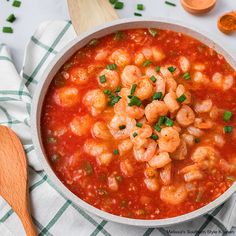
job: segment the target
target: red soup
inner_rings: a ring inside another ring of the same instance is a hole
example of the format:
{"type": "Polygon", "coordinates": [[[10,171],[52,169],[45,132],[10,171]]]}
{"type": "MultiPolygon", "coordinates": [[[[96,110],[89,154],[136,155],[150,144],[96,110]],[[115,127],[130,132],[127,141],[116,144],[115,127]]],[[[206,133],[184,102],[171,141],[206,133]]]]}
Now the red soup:
{"type": "Polygon", "coordinates": [[[78,197],[97,208],[116,215],[133,218],[148,219],[158,219],[178,216],[195,210],[211,202],[227,190],[236,179],[236,133],[235,129],[236,99],[235,72],[222,55],[198,41],[183,34],[170,31],[153,29],[139,29],[118,32],[97,40],[93,40],[86,46],[78,51],[58,72],[52,82],[45,98],[41,120],[42,137],[47,155],[53,169],[62,182],[78,197]]]}

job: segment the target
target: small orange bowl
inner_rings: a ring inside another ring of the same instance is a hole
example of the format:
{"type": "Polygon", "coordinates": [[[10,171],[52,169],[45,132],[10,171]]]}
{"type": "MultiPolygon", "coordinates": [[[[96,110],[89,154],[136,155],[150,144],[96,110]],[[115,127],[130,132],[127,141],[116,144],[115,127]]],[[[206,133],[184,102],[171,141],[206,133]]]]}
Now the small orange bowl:
{"type": "Polygon", "coordinates": [[[215,5],[216,4],[216,0],[181,0],[181,3],[184,9],[189,12],[193,14],[201,14],[209,12],[215,5]]]}

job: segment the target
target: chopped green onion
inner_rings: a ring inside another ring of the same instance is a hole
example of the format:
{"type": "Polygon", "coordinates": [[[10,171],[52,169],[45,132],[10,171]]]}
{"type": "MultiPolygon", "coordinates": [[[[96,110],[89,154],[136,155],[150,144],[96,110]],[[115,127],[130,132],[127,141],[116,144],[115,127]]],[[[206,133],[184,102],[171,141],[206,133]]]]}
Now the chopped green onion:
{"type": "Polygon", "coordinates": [[[159,132],[161,131],[161,128],[159,124],[156,124],[154,127],[155,130],[159,132]]]}
{"type": "Polygon", "coordinates": [[[150,77],[151,81],[155,83],[156,81],[156,80],[155,76],[152,76],[150,77]]]}
{"type": "Polygon", "coordinates": [[[173,120],[169,119],[171,118],[166,117],[165,120],[165,125],[169,127],[172,127],[174,124],[173,120]]]}
{"type": "Polygon", "coordinates": [[[118,41],[122,40],[124,37],[124,33],[121,31],[117,31],[115,34],[114,39],[118,41]]]}
{"type": "Polygon", "coordinates": [[[113,106],[118,102],[120,102],[118,101],[122,98],[119,96],[112,96],[109,102],[108,103],[109,106],[113,106]]]}
{"type": "Polygon", "coordinates": [[[159,137],[155,134],[153,134],[149,137],[154,140],[155,140],[155,141],[159,139],[159,137]]]}
{"type": "Polygon", "coordinates": [[[155,72],[160,72],[160,66],[156,66],[155,70],[157,71],[155,72]]]}
{"type": "Polygon", "coordinates": [[[137,127],[141,128],[143,125],[142,123],[138,122],[136,124],[137,127]]]}
{"type": "Polygon", "coordinates": [[[3,33],[13,33],[13,29],[10,27],[3,27],[2,30],[3,33]]]}
{"type": "Polygon", "coordinates": [[[115,4],[118,0],[110,0],[108,1],[112,4],[115,4]]]}
{"type": "Polygon", "coordinates": [[[116,70],[117,69],[117,65],[114,63],[112,64],[108,64],[106,67],[107,69],[112,70],[116,70]]]}
{"type": "Polygon", "coordinates": [[[101,75],[99,78],[99,79],[101,83],[105,83],[106,81],[106,76],[105,75],[101,75]]]}
{"type": "Polygon", "coordinates": [[[165,1],[165,4],[172,6],[176,6],[177,5],[173,3],[168,1],[165,1]]]}
{"type": "Polygon", "coordinates": [[[137,16],[142,16],[142,14],[140,13],[135,12],[134,15],[137,16]]]}
{"type": "Polygon", "coordinates": [[[142,65],[143,67],[147,67],[153,64],[152,63],[150,60],[145,60],[142,65]]]}
{"type": "Polygon", "coordinates": [[[234,182],[236,181],[236,179],[232,176],[227,176],[227,178],[226,176],[227,180],[234,182]]]}
{"type": "Polygon", "coordinates": [[[144,10],[144,5],[142,4],[137,4],[137,10],[144,10]]]}
{"type": "Polygon", "coordinates": [[[117,9],[123,9],[124,5],[124,3],[123,2],[119,2],[119,1],[115,3],[114,8],[117,9]]]}
{"type": "Polygon", "coordinates": [[[106,89],[103,91],[104,94],[111,95],[112,93],[110,90],[106,89]]]}
{"type": "Polygon", "coordinates": [[[225,111],[224,112],[223,120],[227,122],[231,120],[233,113],[230,111],[227,110],[225,111]]]}
{"type": "Polygon", "coordinates": [[[186,72],[183,76],[184,79],[186,80],[190,80],[191,78],[190,74],[188,73],[190,72],[186,72]]]}
{"type": "Polygon", "coordinates": [[[176,99],[179,103],[181,103],[185,101],[187,97],[186,98],[185,94],[182,94],[181,96],[176,99]]]}
{"type": "Polygon", "coordinates": [[[96,46],[98,43],[98,39],[92,39],[89,43],[88,45],[92,46],[96,46]]]}
{"type": "Polygon", "coordinates": [[[14,2],[13,0],[12,6],[16,7],[20,7],[21,5],[21,1],[19,1],[15,0],[14,2]]]}
{"type": "Polygon", "coordinates": [[[133,134],[133,137],[136,137],[138,135],[135,131],[133,134]]]}
{"type": "Polygon", "coordinates": [[[53,154],[51,157],[51,161],[54,162],[58,161],[60,158],[61,157],[60,154],[53,154]]]}
{"type": "Polygon", "coordinates": [[[120,125],[119,128],[121,130],[125,129],[126,127],[126,125],[120,125]]]}
{"type": "Polygon", "coordinates": [[[90,162],[89,161],[85,161],[84,165],[83,163],[83,168],[87,175],[92,175],[94,171],[93,172],[93,168],[90,162]]]}
{"type": "Polygon", "coordinates": [[[164,116],[160,116],[160,117],[157,124],[158,125],[160,126],[164,124],[166,117],[164,116]]]}
{"type": "Polygon", "coordinates": [[[130,102],[127,104],[130,106],[135,106],[133,105],[140,107],[142,104],[141,100],[137,97],[135,96],[131,96],[130,98],[130,102]]]}
{"type": "Polygon", "coordinates": [[[155,100],[160,100],[161,99],[163,95],[162,92],[157,92],[153,95],[152,99],[155,100]]]}
{"type": "Polygon", "coordinates": [[[201,141],[200,138],[196,137],[194,140],[195,143],[199,143],[201,141]]]}
{"type": "Polygon", "coordinates": [[[135,92],[137,85],[138,84],[133,84],[131,88],[131,94],[132,96],[135,92]]]}
{"type": "Polygon", "coordinates": [[[172,66],[171,66],[167,68],[169,69],[168,70],[172,73],[176,70],[176,68],[172,66]]]}
{"type": "Polygon", "coordinates": [[[157,34],[158,36],[158,31],[157,30],[153,28],[149,28],[148,31],[152,37],[156,37],[157,34]]]}
{"type": "Polygon", "coordinates": [[[233,127],[231,126],[224,126],[224,133],[231,133],[233,131],[233,127]]]}
{"type": "Polygon", "coordinates": [[[11,23],[13,23],[16,19],[15,15],[13,14],[12,14],[8,16],[6,20],[7,21],[11,23]]]}
{"type": "Polygon", "coordinates": [[[118,149],[116,149],[113,151],[114,155],[118,155],[119,153],[118,149]]]}
{"type": "Polygon", "coordinates": [[[121,91],[121,86],[118,86],[115,90],[116,94],[117,93],[121,91]]]}

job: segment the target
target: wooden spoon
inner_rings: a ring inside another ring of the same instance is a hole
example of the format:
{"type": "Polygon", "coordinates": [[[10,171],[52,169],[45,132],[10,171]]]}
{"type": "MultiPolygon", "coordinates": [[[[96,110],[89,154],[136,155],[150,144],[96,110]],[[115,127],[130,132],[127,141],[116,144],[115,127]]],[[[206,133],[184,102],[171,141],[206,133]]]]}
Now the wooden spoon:
{"type": "Polygon", "coordinates": [[[220,31],[221,31],[226,34],[230,34],[234,32],[235,30],[236,32],[236,11],[231,12],[227,13],[220,17],[217,24],[220,31]]]}
{"type": "Polygon", "coordinates": [[[114,20],[118,19],[118,16],[116,12],[108,0],[67,0],[68,4],[69,12],[73,26],[77,34],[79,34],[88,30],[94,27],[114,20]]]}
{"type": "Polygon", "coordinates": [[[27,236],[37,236],[36,230],[31,218],[29,211],[29,206],[28,185],[27,164],[26,157],[21,143],[19,139],[14,132],[10,129],[4,126],[0,126],[0,195],[4,198],[17,214],[20,218],[23,225],[25,229],[27,236]]]}
{"type": "Polygon", "coordinates": [[[181,0],[181,3],[185,10],[193,14],[202,14],[208,12],[215,6],[216,2],[216,0],[181,0]]]}

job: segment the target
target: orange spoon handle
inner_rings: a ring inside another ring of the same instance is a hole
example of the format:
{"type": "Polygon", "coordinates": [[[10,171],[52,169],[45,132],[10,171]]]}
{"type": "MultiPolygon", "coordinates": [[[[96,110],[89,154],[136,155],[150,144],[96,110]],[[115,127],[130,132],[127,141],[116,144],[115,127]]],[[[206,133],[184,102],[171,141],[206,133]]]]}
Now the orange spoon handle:
{"type": "Polygon", "coordinates": [[[27,209],[26,211],[22,211],[18,214],[24,227],[25,231],[27,235],[28,236],[36,236],[38,235],[34,225],[32,221],[31,217],[27,209]]]}

